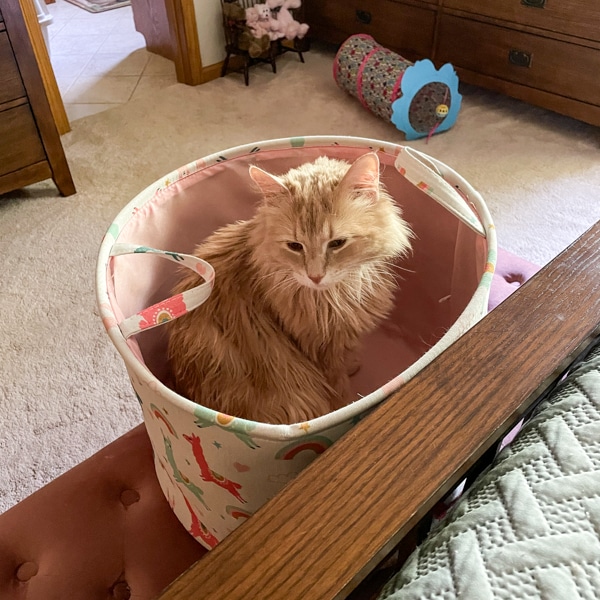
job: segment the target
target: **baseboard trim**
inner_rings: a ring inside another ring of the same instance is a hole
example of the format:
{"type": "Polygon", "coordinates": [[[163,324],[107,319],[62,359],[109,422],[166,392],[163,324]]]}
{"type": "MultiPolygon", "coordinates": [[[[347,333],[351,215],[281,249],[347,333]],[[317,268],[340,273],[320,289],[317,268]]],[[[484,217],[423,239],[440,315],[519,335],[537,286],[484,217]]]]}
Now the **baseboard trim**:
{"type": "Polygon", "coordinates": [[[201,77],[201,83],[205,83],[212,80],[216,79],[220,77],[223,64],[223,61],[215,64],[207,66],[202,68],[201,77]]]}

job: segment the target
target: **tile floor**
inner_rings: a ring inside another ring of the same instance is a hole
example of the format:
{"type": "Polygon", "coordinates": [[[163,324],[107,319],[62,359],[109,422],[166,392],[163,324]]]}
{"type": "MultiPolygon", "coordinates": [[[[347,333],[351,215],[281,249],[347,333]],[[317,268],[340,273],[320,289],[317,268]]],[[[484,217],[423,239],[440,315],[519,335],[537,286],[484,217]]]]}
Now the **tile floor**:
{"type": "Polygon", "coordinates": [[[145,49],[145,38],[135,30],[131,6],[123,7],[99,13],[91,13],[64,0],[47,5],[52,19],[46,30],[49,40],[51,61],[68,117],[70,121],[117,106],[141,96],[177,83],[174,63],[145,49]]]}

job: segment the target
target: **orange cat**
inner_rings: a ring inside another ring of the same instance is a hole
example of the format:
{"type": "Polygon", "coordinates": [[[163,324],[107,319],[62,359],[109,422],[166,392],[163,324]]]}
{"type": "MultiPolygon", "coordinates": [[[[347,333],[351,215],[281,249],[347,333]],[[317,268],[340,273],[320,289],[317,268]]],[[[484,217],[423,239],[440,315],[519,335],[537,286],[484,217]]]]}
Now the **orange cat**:
{"type": "MultiPolygon", "coordinates": [[[[207,302],[170,324],[169,358],[177,392],[200,404],[229,415],[270,423],[297,423],[317,417],[346,404],[349,396],[348,357],[356,351],[360,336],[374,329],[391,310],[395,286],[392,261],[409,250],[411,233],[398,208],[379,182],[379,159],[375,153],[367,153],[353,163],[322,157],[276,177],[252,165],[249,174],[262,191],[263,199],[253,219],[224,226],[199,245],[195,254],[212,264],[216,272],[215,287],[207,302]]],[[[201,283],[198,275],[188,272],[174,290],[176,294],[201,283]]]]}

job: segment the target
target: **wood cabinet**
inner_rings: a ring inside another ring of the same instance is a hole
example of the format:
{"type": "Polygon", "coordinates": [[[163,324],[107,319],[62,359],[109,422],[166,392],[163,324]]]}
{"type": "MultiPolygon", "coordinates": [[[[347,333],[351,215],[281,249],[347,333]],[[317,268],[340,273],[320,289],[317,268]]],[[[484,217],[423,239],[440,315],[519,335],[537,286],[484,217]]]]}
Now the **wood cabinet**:
{"type": "Polygon", "coordinates": [[[473,15],[498,19],[508,24],[520,25],[526,25],[544,30],[550,33],[562,33],[576,37],[600,41],[600,3],[593,0],[486,0],[443,0],[443,9],[461,10],[473,15]]]}
{"type": "Polygon", "coordinates": [[[413,1],[399,2],[391,0],[304,0],[304,19],[310,26],[310,37],[339,44],[352,34],[363,33],[372,35],[377,42],[411,60],[430,55],[433,46],[437,11],[437,1],[413,1]]]}
{"type": "Polygon", "coordinates": [[[75,188],[45,90],[18,0],[0,0],[0,194],[46,179],[53,179],[60,193],[65,196],[75,193],[75,188]]]}
{"type": "Polygon", "coordinates": [[[338,44],[353,33],[369,33],[381,44],[412,60],[429,56],[438,66],[447,62],[453,64],[461,81],[488,88],[595,125],[600,125],[600,2],[582,0],[305,0],[306,18],[314,38],[338,44]]]}

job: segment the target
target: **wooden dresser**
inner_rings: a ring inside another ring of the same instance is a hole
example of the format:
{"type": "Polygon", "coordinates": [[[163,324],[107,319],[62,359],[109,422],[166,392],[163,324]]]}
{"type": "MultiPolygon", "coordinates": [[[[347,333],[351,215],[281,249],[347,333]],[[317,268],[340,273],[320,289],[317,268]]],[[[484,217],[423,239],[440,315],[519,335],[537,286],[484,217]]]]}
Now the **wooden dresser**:
{"type": "Polygon", "coordinates": [[[19,0],[0,0],[0,194],[43,180],[52,179],[63,197],[75,193],[75,188],[32,47],[19,0]]]}
{"type": "Polygon", "coordinates": [[[381,44],[412,60],[429,56],[438,66],[447,62],[452,63],[462,81],[488,88],[595,125],[600,125],[600,0],[305,0],[305,20],[310,24],[312,37],[337,44],[353,33],[369,33],[381,44]]]}
{"type": "Polygon", "coordinates": [[[372,35],[377,42],[411,60],[431,56],[434,40],[438,9],[438,0],[404,0],[400,1],[382,0],[304,0],[304,19],[310,26],[309,37],[337,44],[341,43],[349,36],[356,33],[366,33],[372,35]]]}

